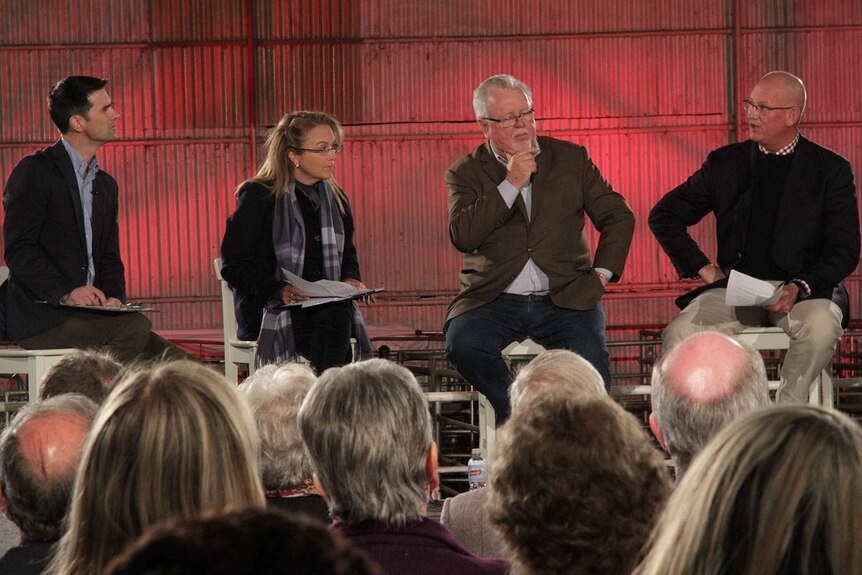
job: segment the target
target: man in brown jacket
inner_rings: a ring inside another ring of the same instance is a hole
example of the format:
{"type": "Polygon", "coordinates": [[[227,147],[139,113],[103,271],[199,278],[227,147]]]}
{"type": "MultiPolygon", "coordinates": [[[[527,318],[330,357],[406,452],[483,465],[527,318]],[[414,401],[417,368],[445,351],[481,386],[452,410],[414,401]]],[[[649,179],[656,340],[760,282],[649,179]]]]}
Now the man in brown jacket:
{"type": "Polygon", "coordinates": [[[454,247],[464,254],[464,266],[460,275],[461,291],[449,306],[446,324],[446,346],[448,357],[466,379],[490,399],[499,424],[509,416],[508,388],[512,378],[500,354],[508,344],[528,337],[546,347],[575,350],[596,367],[609,389],[611,378],[605,338],[605,317],[600,301],[606,283],[620,279],[633,234],[634,217],[625,199],[603,178],[585,148],[572,143],[536,135],[532,93],[524,83],[507,74],[489,77],[474,91],[473,105],[479,125],[488,142],[452,165],[445,174],[449,194],[449,235],[454,247]],[[593,264],[584,228],[584,213],[601,233],[593,264]]]}

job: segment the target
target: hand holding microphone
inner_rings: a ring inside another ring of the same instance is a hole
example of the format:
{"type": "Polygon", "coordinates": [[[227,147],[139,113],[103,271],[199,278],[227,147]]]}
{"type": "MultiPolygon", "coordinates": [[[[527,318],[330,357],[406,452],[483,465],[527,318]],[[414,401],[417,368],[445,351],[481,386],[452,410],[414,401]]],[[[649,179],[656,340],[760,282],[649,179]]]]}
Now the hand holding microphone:
{"type": "Polygon", "coordinates": [[[528,184],[532,175],[537,171],[537,167],[534,148],[530,147],[529,149],[519,151],[511,155],[508,162],[507,167],[508,172],[506,178],[516,189],[522,189],[528,184]]]}

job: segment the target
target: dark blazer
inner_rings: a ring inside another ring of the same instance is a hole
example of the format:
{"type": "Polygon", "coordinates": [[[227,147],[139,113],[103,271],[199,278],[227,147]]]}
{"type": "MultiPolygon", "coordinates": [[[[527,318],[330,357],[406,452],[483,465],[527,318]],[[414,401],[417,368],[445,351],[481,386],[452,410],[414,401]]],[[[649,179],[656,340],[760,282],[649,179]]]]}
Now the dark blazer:
{"type": "MultiPolygon", "coordinates": [[[[4,189],[3,200],[5,211],[4,230],[5,260],[11,274],[0,296],[5,301],[6,335],[9,339],[19,339],[39,334],[67,319],[73,312],[58,307],[60,299],[74,289],[86,284],[88,263],[84,225],[84,218],[76,176],[69,155],[59,140],[53,146],[24,158],[12,171],[4,189]]],[[[93,231],[94,286],[103,291],[107,297],[125,300],[125,280],[118,235],[118,185],[111,176],[100,170],[93,181],[92,227],[93,231]]]]}
{"type": "Polygon", "coordinates": [[[446,171],[445,179],[449,192],[449,236],[454,247],[464,254],[464,264],[460,275],[461,291],[449,306],[446,322],[469,310],[492,301],[501,294],[531,258],[549,278],[551,299],[557,306],[578,310],[593,309],[603,294],[603,285],[593,270],[594,266],[611,270],[616,281],[622,273],[633,235],[634,215],[626,201],[602,176],[584,147],[565,141],[539,136],[538,140],[541,153],[536,157],[537,171],[532,180],[532,218],[527,218],[525,205],[520,195],[509,209],[496,187],[506,178],[506,167],[497,160],[487,143],[459,160],[446,171]],[[600,234],[593,264],[584,227],[585,213],[600,234]]]}
{"type": "MultiPolygon", "coordinates": [[[[854,178],[849,162],[834,152],[800,137],[796,147],[776,218],[770,255],[773,263],[786,273],[780,280],[802,279],[812,288],[812,297],[836,299],[843,290],[839,283],[854,270],[860,258],[860,234],[854,178]]],[[[686,230],[695,224],[710,212],[715,216],[718,250],[716,263],[727,273],[739,263],[747,247],[748,216],[758,207],[751,205],[752,167],[759,152],[756,142],[749,141],[720,148],[710,153],[704,165],[682,184],[663,197],[651,211],[649,217],[650,228],[682,278],[696,278],[698,270],[710,261],[686,230]]]]}
{"type": "MultiPolygon", "coordinates": [[[[237,206],[235,212],[227,218],[226,227],[221,246],[222,276],[235,291],[235,306],[238,328],[237,337],[242,340],[254,340],[258,338],[265,304],[280,288],[281,282],[276,279],[278,271],[272,233],[275,201],[272,193],[264,186],[255,182],[246,182],[237,191],[237,206]]],[[[353,242],[354,224],[349,204],[344,202],[345,213],[341,215],[344,228],[344,247],[340,279],[352,279],[361,280],[357,252],[353,242]]]]}
{"type": "Polygon", "coordinates": [[[42,542],[40,543],[25,544],[9,549],[0,559],[0,573],[11,575],[39,575],[44,571],[53,553],[53,547],[55,543],[42,542]]]}

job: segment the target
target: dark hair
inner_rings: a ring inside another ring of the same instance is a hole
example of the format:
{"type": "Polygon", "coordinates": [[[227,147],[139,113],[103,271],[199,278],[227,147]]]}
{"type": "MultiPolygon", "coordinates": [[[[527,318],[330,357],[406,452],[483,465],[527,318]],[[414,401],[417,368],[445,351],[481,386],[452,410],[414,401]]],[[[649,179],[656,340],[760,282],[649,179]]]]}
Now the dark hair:
{"type": "Polygon", "coordinates": [[[109,575],[183,575],[191,573],[206,573],[210,575],[279,575],[287,573],[294,575],[315,575],[321,573],[336,575],[377,575],[381,572],[363,553],[343,538],[330,532],[324,525],[303,517],[289,514],[278,510],[245,509],[202,518],[164,523],[147,531],[110,562],[105,572],[109,575]]]}
{"type": "MultiPolygon", "coordinates": [[[[79,394],[66,394],[49,400],[31,403],[21,409],[0,439],[0,482],[6,501],[7,511],[21,531],[26,543],[57,541],[62,533],[62,521],[69,506],[73,481],[77,465],[71,465],[62,472],[55,472],[49,476],[33,472],[33,463],[23,449],[20,433],[25,424],[37,418],[48,417],[77,417],[91,425],[97,411],[96,403],[79,394]]],[[[69,458],[69,462],[76,462],[80,456],[69,458]]]]}
{"type": "Polygon", "coordinates": [[[91,94],[104,88],[108,82],[107,79],[85,76],[69,76],[56,84],[52,89],[48,97],[49,114],[62,135],[69,131],[69,120],[74,115],[87,116],[93,104],[88,100],[91,94]]]}
{"type": "Polygon", "coordinates": [[[54,365],[48,370],[41,380],[39,388],[39,399],[42,400],[68,393],[79,393],[88,397],[98,404],[101,404],[112,388],[115,377],[123,367],[113,357],[106,353],[84,350],[76,350],[66,354],[54,365]]]}
{"type": "Polygon", "coordinates": [[[610,574],[627,573],[636,565],[639,553],[671,491],[670,477],[662,458],[634,417],[608,397],[559,388],[527,397],[498,433],[491,487],[486,509],[492,522],[513,554],[513,563],[524,573],[610,574]]]}

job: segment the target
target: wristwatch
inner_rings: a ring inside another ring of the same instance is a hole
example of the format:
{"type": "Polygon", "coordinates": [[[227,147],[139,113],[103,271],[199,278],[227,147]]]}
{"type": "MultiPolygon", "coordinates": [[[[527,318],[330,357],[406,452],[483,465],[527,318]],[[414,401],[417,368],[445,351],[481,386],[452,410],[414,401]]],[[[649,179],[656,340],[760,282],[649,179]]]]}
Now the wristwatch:
{"type": "Polygon", "coordinates": [[[790,283],[794,284],[800,289],[796,300],[803,300],[811,296],[811,289],[807,282],[798,278],[790,280],[789,284],[790,283]]]}

